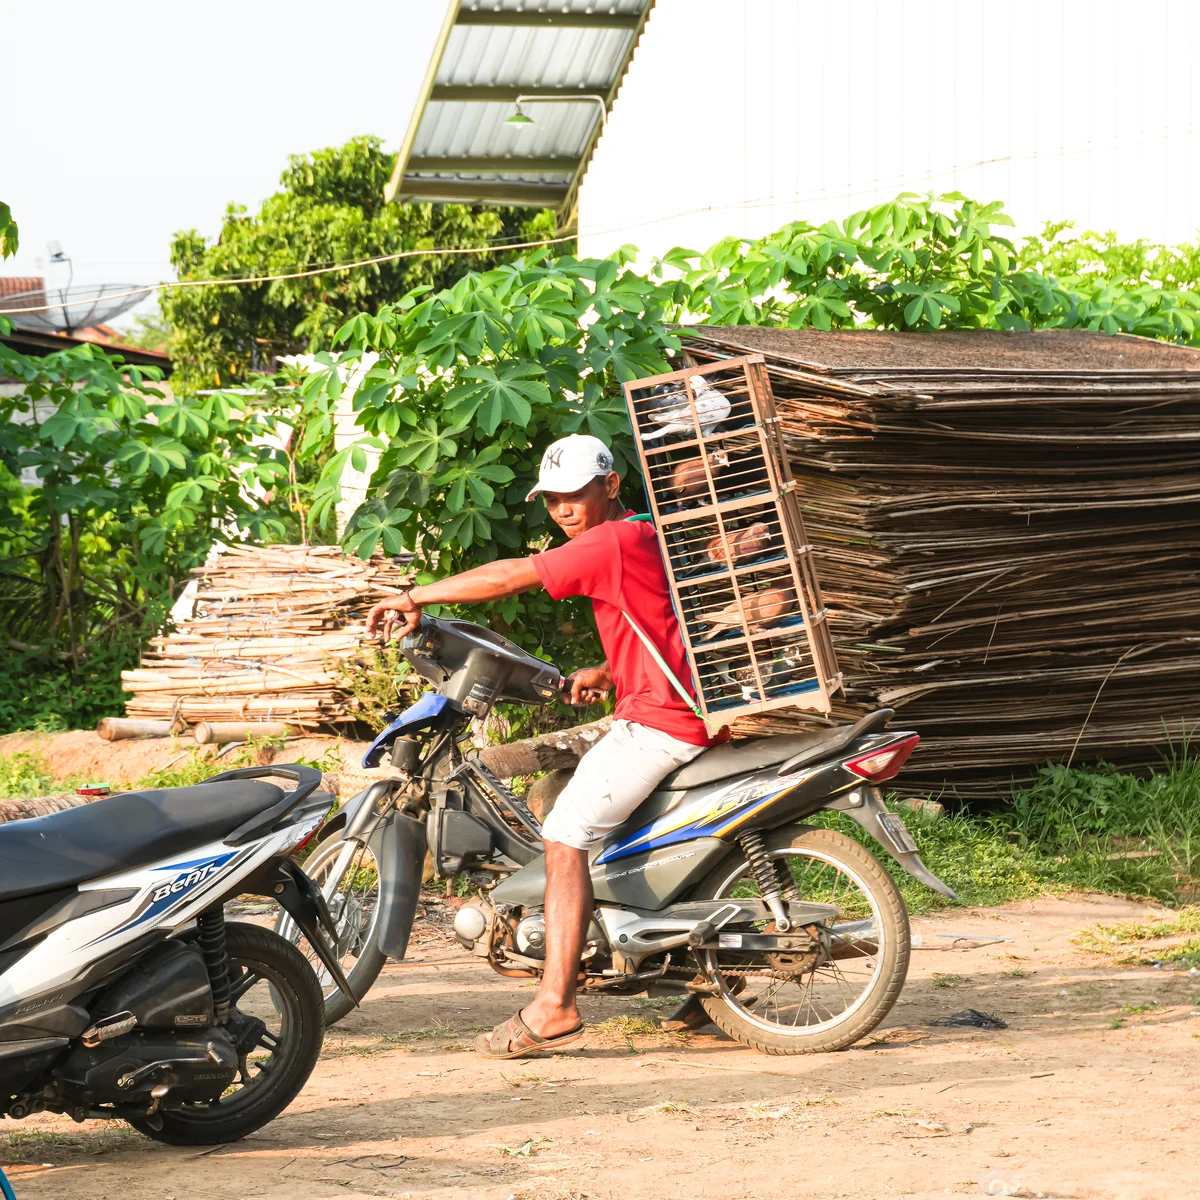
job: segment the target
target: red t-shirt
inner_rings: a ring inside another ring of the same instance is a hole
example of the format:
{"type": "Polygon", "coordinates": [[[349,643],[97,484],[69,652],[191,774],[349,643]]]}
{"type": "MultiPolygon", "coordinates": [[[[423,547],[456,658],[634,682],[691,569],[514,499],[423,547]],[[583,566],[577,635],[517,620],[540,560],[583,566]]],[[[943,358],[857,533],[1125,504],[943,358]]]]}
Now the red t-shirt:
{"type": "Polygon", "coordinates": [[[708,746],[728,740],[727,728],[710,737],[703,722],[690,710],[621,613],[626,612],[653,643],[678,680],[694,695],[693,685],[655,531],[648,522],[609,520],[570,540],[567,544],[533,556],[533,563],[546,590],[555,601],[578,594],[592,599],[596,624],[616,690],[615,716],[653,728],[690,744],[708,746]]]}

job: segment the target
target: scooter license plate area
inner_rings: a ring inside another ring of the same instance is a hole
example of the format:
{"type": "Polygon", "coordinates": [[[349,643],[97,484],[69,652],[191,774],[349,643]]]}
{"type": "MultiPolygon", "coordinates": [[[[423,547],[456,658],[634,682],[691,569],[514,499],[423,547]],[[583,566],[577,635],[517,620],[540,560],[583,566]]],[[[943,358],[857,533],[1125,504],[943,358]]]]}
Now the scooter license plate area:
{"type": "Polygon", "coordinates": [[[916,852],[918,848],[911,836],[903,820],[899,815],[889,811],[885,811],[878,814],[878,821],[891,836],[899,848],[905,852],[916,852]]]}

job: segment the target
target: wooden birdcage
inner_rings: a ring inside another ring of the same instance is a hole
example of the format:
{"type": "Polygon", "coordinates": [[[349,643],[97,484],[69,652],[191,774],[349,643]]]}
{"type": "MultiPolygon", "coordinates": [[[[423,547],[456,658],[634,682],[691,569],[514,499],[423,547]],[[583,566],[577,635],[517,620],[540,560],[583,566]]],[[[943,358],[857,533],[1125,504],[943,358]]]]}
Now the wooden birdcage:
{"type": "Polygon", "coordinates": [[[841,683],[822,599],[761,355],[750,355],[626,383],[625,394],[653,516],[702,711],[714,725],[742,715],[791,705],[828,712],[841,683]]]}

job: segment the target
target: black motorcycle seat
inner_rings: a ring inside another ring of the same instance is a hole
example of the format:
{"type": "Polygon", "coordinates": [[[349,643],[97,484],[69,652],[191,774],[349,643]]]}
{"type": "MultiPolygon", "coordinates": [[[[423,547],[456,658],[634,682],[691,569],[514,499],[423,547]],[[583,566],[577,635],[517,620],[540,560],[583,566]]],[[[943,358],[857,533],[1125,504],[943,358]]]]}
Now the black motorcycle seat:
{"type": "Polygon", "coordinates": [[[746,774],[785,762],[792,769],[834,754],[858,738],[887,724],[893,713],[888,709],[881,709],[866,715],[855,724],[817,730],[807,733],[738,740],[722,744],[706,751],[664,778],[657,790],[681,791],[690,789],[735,775],[746,774]]]}
{"type": "Polygon", "coordinates": [[[256,780],[232,780],[181,788],[140,791],[113,796],[50,815],[0,824],[0,902],[70,886],[201,848],[206,843],[221,838],[284,798],[284,791],[277,786],[256,780]]]}

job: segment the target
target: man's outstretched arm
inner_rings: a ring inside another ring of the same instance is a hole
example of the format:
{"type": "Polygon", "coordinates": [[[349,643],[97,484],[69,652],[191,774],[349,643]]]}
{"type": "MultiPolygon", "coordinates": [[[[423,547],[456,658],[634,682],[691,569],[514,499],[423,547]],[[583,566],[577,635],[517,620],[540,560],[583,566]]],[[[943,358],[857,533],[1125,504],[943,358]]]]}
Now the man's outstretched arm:
{"type": "Polygon", "coordinates": [[[430,604],[476,603],[507,598],[543,585],[531,558],[498,560],[427,585],[415,586],[403,594],[380,601],[370,610],[367,620],[367,636],[374,636],[380,632],[385,641],[396,635],[402,637],[414,631],[420,620],[423,606],[430,604]]]}

